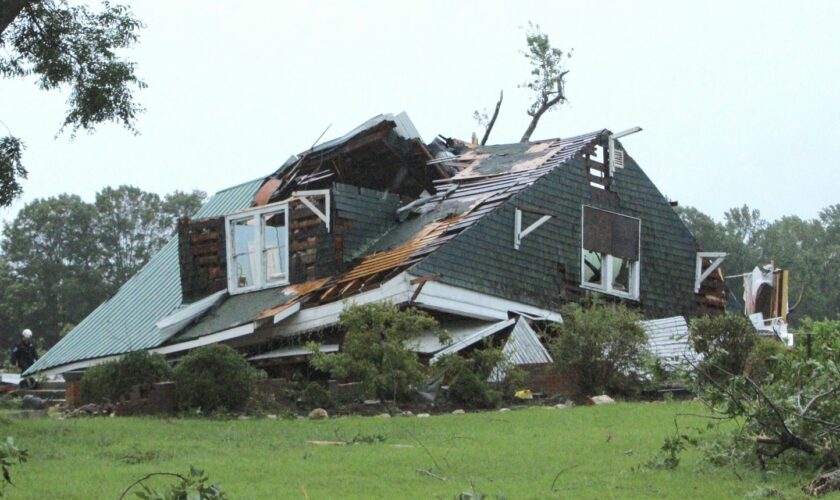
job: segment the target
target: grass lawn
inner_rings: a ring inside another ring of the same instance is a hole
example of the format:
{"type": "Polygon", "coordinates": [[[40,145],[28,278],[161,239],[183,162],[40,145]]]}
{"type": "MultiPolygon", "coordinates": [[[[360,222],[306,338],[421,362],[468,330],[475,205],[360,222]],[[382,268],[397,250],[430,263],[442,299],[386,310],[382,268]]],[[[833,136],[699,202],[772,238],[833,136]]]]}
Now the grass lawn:
{"type": "Polygon", "coordinates": [[[673,418],[676,413],[701,411],[697,404],[676,402],[664,404],[632,403],[558,410],[542,408],[429,417],[359,417],[323,420],[227,420],[114,418],[15,420],[3,429],[30,451],[30,461],[11,470],[15,486],[5,489],[9,498],[116,499],[133,480],[153,471],[187,472],[191,464],[206,470],[232,499],[313,498],[451,498],[469,489],[471,482],[490,498],[503,495],[509,498],[740,498],[762,486],[780,488],[789,499],[801,496],[799,489],[809,478],[782,473],[768,475],[765,483],[756,471],[720,469],[706,465],[694,448],[684,452],[680,466],[672,471],[636,467],[655,456],[665,436],[673,432],[673,418]],[[385,441],[347,446],[319,446],[305,443],[309,440],[349,440],[356,436],[382,435],[385,441]],[[417,469],[430,469],[446,481],[417,473],[417,469]]]}

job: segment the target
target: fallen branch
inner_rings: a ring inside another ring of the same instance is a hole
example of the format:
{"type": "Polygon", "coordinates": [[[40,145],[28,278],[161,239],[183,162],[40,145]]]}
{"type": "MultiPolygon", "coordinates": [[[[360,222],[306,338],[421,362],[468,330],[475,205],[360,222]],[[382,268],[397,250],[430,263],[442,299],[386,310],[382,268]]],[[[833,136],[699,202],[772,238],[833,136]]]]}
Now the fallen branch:
{"type": "Polygon", "coordinates": [[[416,469],[417,472],[422,475],[426,475],[433,478],[437,479],[441,481],[446,481],[446,478],[435,474],[431,472],[431,469],[427,470],[423,469],[416,469]]]}
{"type": "Polygon", "coordinates": [[[807,492],[814,496],[820,496],[835,491],[840,490],[840,468],[820,475],[816,478],[805,488],[807,492]]]}
{"type": "Polygon", "coordinates": [[[157,476],[169,476],[176,477],[180,479],[184,482],[188,480],[183,476],[177,473],[163,472],[154,472],[146,475],[132,483],[126,488],[120,496],[118,500],[123,500],[130,490],[135,486],[152,477],[157,476]]]}

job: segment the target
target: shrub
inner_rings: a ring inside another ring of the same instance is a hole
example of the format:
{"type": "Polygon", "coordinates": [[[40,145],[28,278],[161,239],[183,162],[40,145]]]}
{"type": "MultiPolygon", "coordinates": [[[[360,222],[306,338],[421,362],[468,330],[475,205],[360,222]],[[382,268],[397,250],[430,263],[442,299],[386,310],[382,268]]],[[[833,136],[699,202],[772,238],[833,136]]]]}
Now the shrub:
{"type": "Polygon", "coordinates": [[[785,345],[779,341],[758,337],[745,362],[743,374],[758,382],[763,382],[775,372],[779,363],[781,357],[786,355],[787,349],[785,345]]]}
{"type": "Polygon", "coordinates": [[[332,407],[332,398],[328,390],[326,389],[320,384],[316,382],[311,382],[301,391],[300,398],[300,402],[303,407],[308,409],[319,408],[328,408],[332,407]]]}
{"type": "Polygon", "coordinates": [[[695,351],[705,357],[700,366],[707,370],[713,365],[716,373],[742,374],[745,364],[758,338],[753,326],[744,316],[733,314],[726,314],[710,317],[701,317],[691,321],[689,339],[695,351]]]}
{"type": "Polygon", "coordinates": [[[128,395],[132,387],[136,385],[149,384],[170,378],[171,371],[164,357],[158,354],[153,354],[146,351],[134,351],[113,362],[106,363],[89,368],[81,378],[81,397],[86,402],[118,401],[123,397],[128,395]]]}
{"type": "Polygon", "coordinates": [[[487,408],[495,406],[500,401],[500,396],[499,392],[492,388],[485,380],[480,378],[473,370],[467,369],[463,369],[458,373],[449,387],[449,399],[453,402],[463,404],[473,408],[487,408]]]}
{"type": "Polygon", "coordinates": [[[80,382],[80,395],[83,402],[88,403],[98,403],[104,401],[114,401],[112,383],[116,376],[116,362],[108,362],[88,368],[84,373],[80,382]]]}
{"type": "Polygon", "coordinates": [[[554,336],[550,346],[556,369],[563,375],[574,374],[577,380],[577,390],[579,394],[591,394],[607,392],[634,393],[640,389],[639,373],[643,368],[648,357],[646,333],[638,323],[640,316],[622,305],[612,305],[594,304],[586,307],[572,302],[561,309],[564,322],[550,325],[549,330],[554,336]]]}
{"type": "Polygon", "coordinates": [[[191,351],[175,368],[174,377],[179,405],[182,409],[199,409],[203,411],[224,410],[239,410],[245,406],[254,389],[258,373],[231,347],[219,344],[214,344],[191,351]]]}
{"type": "MultiPolygon", "coordinates": [[[[308,346],[314,353],[311,363],[315,368],[330,373],[335,379],[359,381],[363,384],[367,395],[395,401],[407,399],[412,393],[412,387],[423,381],[423,367],[416,354],[408,348],[409,342],[430,331],[438,331],[438,325],[435,319],[426,313],[414,308],[402,310],[390,303],[373,303],[364,305],[350,305],[340,315],[340,324],[346,331],[341,353],[326,354],[319,351],[317,344],[311,342],[308,346]]],[[[440,337],[446,338],[441,332],[440,337]]]]}

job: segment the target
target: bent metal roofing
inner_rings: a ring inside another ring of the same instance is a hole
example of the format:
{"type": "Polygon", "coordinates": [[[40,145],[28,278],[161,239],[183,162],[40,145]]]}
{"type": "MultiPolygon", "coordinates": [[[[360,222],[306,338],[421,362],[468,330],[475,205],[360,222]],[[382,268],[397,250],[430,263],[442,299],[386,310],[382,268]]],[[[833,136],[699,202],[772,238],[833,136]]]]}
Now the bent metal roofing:
{"type": "MultiPolygon", "coordinates": [[[[178,253],[177,235],[171,239],[143,268],[123,285],[114,296],[104,302],[55,345],[26,372],[33,373],[81,360],[104,357],[158,346],[162,341],[155,323],[178,308],[182,302],[178,253]]],[[[219,216],[250,206],[254,194],[263,181],[259,179],[234,186],[219,192],[208,200],[193,217],[200,218],[219,216]]]]}

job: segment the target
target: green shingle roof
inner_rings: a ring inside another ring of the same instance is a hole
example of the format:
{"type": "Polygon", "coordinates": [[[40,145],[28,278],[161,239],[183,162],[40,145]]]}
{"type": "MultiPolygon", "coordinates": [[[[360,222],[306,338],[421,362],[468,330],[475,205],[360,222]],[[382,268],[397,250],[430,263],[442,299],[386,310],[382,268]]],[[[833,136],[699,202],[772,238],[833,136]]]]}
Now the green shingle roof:
{"type": "MultiPolygon", "coordinates": [[[[179,307],[182,303],[177,236],[175,236],[136,274],[123,285],[114,296],[99,306],[30,368],[28,374],[83,360],[104,357],[157,346],[161,341],[155,323],[179,307]]],[[[208,200],[193,217],[200,218],[224,215],[250,206],[253,196],[262,183],[262,178],[229,188],[219,192],[208,200]]]]}

